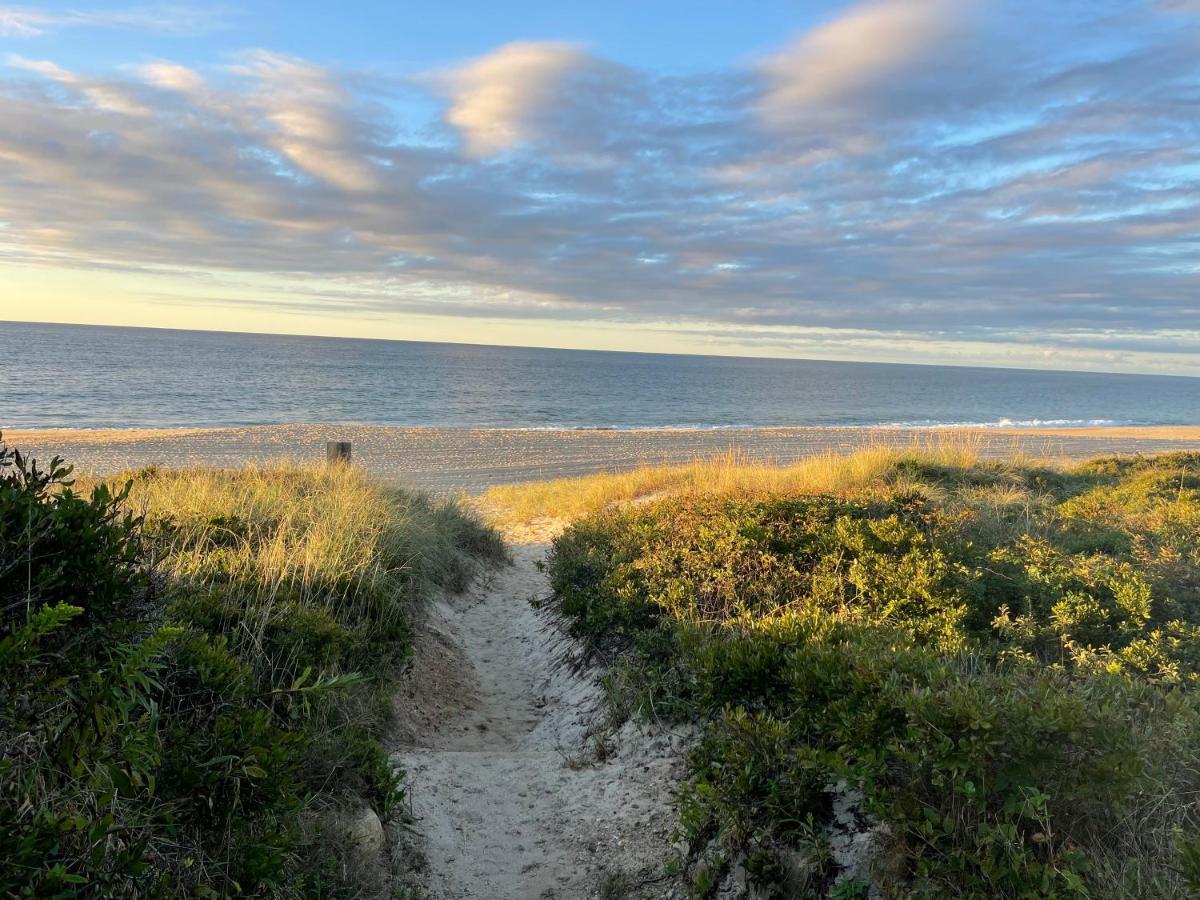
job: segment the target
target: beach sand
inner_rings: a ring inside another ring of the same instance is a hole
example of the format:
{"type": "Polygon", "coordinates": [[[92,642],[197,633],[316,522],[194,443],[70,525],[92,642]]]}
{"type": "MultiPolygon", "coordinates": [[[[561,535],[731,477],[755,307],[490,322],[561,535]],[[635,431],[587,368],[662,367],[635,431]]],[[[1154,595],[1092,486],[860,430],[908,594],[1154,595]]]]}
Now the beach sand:
{"type": "MultiPolygon", "coordinates": [[[[848,452],[860,446],[884,444],[902,446],[937,440],[944,430],[816,427],[690,431],[654,429],[624,430],[548,430],[392,427],[364,425],[286,425],[213,429],[4,431],[5,442],[43,461],[60,454],[80,471],[102,474],[153,464],[168,466],[202,465],[226,467],[256,462],[323,459],[325,440],[350,440],[353,444],[354,462],[382,478],[440,492],[478,493],[491,485],[628,469],[639,465],[679,463],[733,451],[749,459],[784,463],[825,451],[848,452]]],[[[1002,456],[1017,452],[1041,458],[1076,459],[1111,453],[1131,454],[1200,449],[1200,426],[1166,426],[946,431],[980,442],[983,455],[1002,456]]]]}

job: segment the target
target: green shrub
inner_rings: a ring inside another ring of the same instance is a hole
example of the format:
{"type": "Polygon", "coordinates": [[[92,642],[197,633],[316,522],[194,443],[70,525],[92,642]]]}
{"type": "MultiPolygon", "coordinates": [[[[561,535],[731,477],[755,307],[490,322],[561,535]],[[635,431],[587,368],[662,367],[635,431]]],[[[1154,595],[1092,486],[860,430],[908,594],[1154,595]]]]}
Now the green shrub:
{"type": "Polygon", "coordinates": [[[21,602],[29,612],[49,602],[68,602],[80,608],[84,621],[94,625],[114,625],[126,619],[138,575],[139,531],[140,520],[122,506],[129,493],[128,483],[114,494],[107,485],[97,486],[87,498],[72,490],[71,470],[56,456],[44,472],[33,462],[0,443],[0,536],[0,596],[9,604],[21,602]]]}
{"type": "Polygon", "coordinates": [[[887,843],[877,856],[876,882],[895,893],[923,896],[1184,896],[1194,882],[1192,861],[1200,816],[1191,792],[1200,785],[1200,706],[1192,687],[1200,674],[1200,490],[1200,454],[1183,454],[1153,460],[1098,461],[1071,472],[902,459],[868,488],[835,496],[690,496],[601,512],[575,524],[557,540],[551,562],[552,583],[576,633],[604,653],[620,652],[624,684],[658,714],[695,715],[708,723],[680,798],[684,832],[693,845],[699,881],[714,887],[713,874],[739,858],[764,887],[782,884],[788,861],[802,848],[812,857],[815,886],[835,875],[813,850],[813,826],[831,828],[830,799],[849,790],[860,792],[862,812],[880,820],[887,843]]]}

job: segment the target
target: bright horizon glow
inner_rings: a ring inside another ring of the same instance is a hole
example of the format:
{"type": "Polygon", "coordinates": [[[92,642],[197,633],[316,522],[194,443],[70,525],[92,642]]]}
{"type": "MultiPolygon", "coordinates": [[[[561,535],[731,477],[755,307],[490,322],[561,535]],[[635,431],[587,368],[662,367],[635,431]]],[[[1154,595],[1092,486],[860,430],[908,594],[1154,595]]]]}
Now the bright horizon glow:
{"type": "Polygon", "coordinates": [[[375,0],[349,0],[333,14],[325,4],[263,2],[252,15],[232,8],[116,4],[0,6],[0,320],[643,352],[1200,376],[1200,123],[1190,113],[1200,92],[1200,4],[1186,0],[1038,3],[1027,0],[833,0],[804,6],[769,0],[749,18],[724,5],[606,3],[569,6],[517,0],[503,14],[483,2],[423,12],[418,22],[375,0]]]}

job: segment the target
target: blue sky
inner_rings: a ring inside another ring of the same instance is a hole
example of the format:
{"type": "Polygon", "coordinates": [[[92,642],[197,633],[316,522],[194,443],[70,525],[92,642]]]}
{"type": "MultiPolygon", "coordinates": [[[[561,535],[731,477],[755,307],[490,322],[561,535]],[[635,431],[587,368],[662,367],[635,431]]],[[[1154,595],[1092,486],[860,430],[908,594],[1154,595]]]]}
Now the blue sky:
{"type": "Polygon", "coordinates": [[[148,55],[167,54],[185,64],[204,65],[219,60],[222,54],[259,46],[325,63],[414,73],[483,54],[512,41],[572,41],[587,44],[597,52],[629,64],[677,72],[698,72],[735,64],[788,35],[819,22],[847,3],[757,2],[751,15],[738,14],[730,2],[663,0],[652,3],[617,0],[601,3],[570,3],[523,0],[516,2],[395,3],[358,0],[337,3],[276,1],[239,4],[90,5],[77,3],[47,3],[6,8],[65,18],[80,12],[94,13],[99,21],[89,26],[50,23],[41,29],[38,48],[68,63],[92,67],[114,67],[148,55]],[[178,28],[128,27],[118,21],[106,28],[104,12],[157,12],[164,22],[174,17],[181,23],[178,28]]]}
{"type": "Polygon", "coordinates": [[[522,3],[0,4],[0,318],[583,347],[1200,374],[1200,0],[864,0],[836,3],[522,3]]]}

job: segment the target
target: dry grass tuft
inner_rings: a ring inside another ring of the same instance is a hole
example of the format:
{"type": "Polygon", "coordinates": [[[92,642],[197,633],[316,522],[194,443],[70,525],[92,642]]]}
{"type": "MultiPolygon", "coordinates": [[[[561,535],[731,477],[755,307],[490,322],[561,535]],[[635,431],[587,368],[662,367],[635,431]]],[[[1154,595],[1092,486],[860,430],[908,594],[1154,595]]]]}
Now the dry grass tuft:
{"type": "Polygon", "coordinates": [[[902,447],[880,443],[847,453],[825,452],[786,466],[749,459],[735,451],[677,466],[647,466],[624,472],[608,472],[582,477],[492,487],[483,497],[482,507],[493,520],[505,525],[545,518],[575,519],[614,505],[670,495],[730,495],[734,496],[816,494],[844,495],[887,484],[893,488],[904,478],[902,465],[906,462],[949,469],[967,469],[981,465],[998,472],[1030,465],[1033,461],[1014,452],[1001,461],[983,462],[983,451],[990,447],[985,436],[971,432],[960,433],[936,432],[902,447]]]}
{"type": "MultiPolygon", "coordinates": [[[[398,579],[413,583],[406,590],[424,589],[426,580],[438,580],[463,563],[462,550],[499,554],[499,538],[471,523],[455,503],[434,502],[419,493],[387,489],[353,467],[278,463],[231,470],[196,468],[163,471],[154,468],[106,479],[118,484],[132,477],[131,507],[146,513],[150,521],[170,521],[170,529],[156,546],[160,563],[170,577],[192,582],[211,569],[213,550],[220,550],[222,576],[254,587],[258,599],[269,599],[286,589],[293,600],[318,605],[345,602],[350,596],[375,594],[397,588],[398,579]]],[[[88,479],[80,479],[79,488],[89,489],[88,479]]]]}

